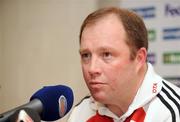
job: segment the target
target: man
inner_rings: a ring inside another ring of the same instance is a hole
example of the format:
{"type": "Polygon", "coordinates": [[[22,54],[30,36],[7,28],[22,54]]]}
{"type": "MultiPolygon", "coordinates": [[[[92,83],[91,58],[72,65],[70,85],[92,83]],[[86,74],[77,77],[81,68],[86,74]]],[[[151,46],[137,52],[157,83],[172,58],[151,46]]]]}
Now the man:
{"type": "Polygon", "coordinates": [[[153,71],[151,64],[146,62],[148,46],[147,31],[142,19],[134,13],[124,9],[110,7],[112,8],[103,8],[92,13],[87,17],[82,25],[80,33],[80,52],[83,75],[91,94],[91,96],[84,99],[75,107],[70,116],[68,122],[180,122],[180,90],[179,88],[163,79],[153,71]]]}

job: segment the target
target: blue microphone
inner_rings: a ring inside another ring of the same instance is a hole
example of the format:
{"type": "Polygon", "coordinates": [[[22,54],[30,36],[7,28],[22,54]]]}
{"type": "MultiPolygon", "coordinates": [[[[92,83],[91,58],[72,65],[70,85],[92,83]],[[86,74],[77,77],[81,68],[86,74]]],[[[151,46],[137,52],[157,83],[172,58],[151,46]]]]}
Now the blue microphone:
{"type": "Polygon", "coordinates": [[[74,99],[73,92],[70,87],[62,85],[57,85],[55,86],[46,86],[34,93],[30,99],[30,102],[21,106],[20,106],[2,114],[0,114],[0,122],[9,122],[9,120],[11,117],[15,112],[24,108],[28,108],[34,110],[32,111],[36,111],[39,115],[42,121],[54,121],[59,119],[66,115],[70,110],[72,107],[74,99]]]}
{"type": "Polygon", "coordinates": [[[61,118],[70,111],[71,107],[72,109],[73,101],[74,99],[72,90],[69,87],[61,85],[57,85],[59,86],[47,86],[41,89],[33,95],[30,99],[30,101],[34,100],[35,99],[39,99],[42,103],[43,107],[42,107],[43,109],[40,115],[42,120],[47,121],[53,121],[61,118]]]}

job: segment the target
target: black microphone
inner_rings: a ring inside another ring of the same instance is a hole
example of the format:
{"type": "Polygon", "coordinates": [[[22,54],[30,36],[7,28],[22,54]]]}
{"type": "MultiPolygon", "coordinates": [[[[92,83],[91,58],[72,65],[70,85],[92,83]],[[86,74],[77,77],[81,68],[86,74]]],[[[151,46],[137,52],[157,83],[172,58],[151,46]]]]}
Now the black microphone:
{"type": "Polygon", "coordinates": [[[10,121],[10,117],[17,111],[24,108],[29,108],[37,112],[42,120],[45,121],[54,121],[59,119],[66,115],[70,110],[72,107],[74,99],[73,92],[70,87],[62,85],[57,85],[55,86],[46,86],[39,90],[34,94],[32,96],[29,103],[23,105],[13,109],[4,113],[0,114],[0,122],[8,122],[10,121]]]}
{"type": "Polygon", "coordinates": [[[22,108],[24,109],[21,109],[15,112],[10,118],[10,122],[41,122],[41,120],[39,114],[35,111],[31,109],[27,108],[22,108]]]}

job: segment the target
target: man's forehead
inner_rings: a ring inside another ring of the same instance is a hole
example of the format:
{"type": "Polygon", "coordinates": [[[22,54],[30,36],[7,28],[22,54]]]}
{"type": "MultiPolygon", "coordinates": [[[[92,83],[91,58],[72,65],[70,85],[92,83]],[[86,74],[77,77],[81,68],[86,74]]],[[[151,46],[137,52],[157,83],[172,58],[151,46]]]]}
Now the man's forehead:
{"type": "Polygon", "coordinates": [[[121,19],[118,17],[119,16],[113,13],[109,13],[109,14],[104,15],[100,17],[94,18],[96,19],[92,20],[86,24],[86,27],[84,29],[87,27],[89,27],[97,24],[103,22],[101,21],[105,21],[114,20],[112,21],[118,20],[121,24],[121,19]]]}

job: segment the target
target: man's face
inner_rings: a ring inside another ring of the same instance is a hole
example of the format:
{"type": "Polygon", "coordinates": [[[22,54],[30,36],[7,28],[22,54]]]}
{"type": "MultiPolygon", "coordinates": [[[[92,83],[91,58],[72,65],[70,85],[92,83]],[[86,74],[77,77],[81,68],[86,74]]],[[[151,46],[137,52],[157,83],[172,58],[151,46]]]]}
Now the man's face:
{"type": "Polygon", "coordinates": [[[104,104],[108,104],[114,99],[121,96],[127,93],[134,84],[133,80],[136,75],[137,71],[137,64],[136,60],[130,60],[130,50],[128,46],[125,42],[126,36],[123,26],[119,20],[113,15],[109,15],[96,23],[85,28],[82,34],[80,49],[81,60],[83,75],[87,85],[94,99],[104,104]]]}

